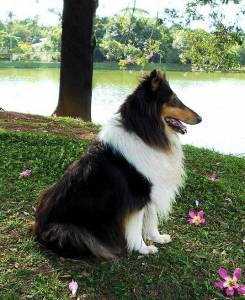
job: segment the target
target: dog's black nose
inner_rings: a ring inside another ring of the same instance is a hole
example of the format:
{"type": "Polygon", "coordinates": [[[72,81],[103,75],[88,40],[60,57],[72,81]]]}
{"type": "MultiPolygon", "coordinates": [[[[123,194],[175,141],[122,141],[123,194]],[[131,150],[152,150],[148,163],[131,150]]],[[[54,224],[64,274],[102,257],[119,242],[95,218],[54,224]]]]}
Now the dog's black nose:
{"type": "Polygon", "coordinates": [[[199,123],[203,120],[202,119],[198,114],[197,116],[197,123],[199,123]]]}

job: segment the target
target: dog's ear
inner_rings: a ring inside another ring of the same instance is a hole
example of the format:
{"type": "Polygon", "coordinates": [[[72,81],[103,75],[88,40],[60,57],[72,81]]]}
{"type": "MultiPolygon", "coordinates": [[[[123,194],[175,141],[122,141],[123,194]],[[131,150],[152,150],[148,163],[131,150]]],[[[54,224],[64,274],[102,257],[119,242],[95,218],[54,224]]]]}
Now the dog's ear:
{"type": "Polygon", "coordinates": [[[165,73],[163,73],[159,70],[154,69],[150,74],[152,90],[155,91],[158,89],[165,78],[165,73]]]}
{"type": "Polygon", "coordinates": [[[152,78],[156,77],[157,75],[158,70],[154,69],[155,70],[152,70],[149,77],[152,78]]]}

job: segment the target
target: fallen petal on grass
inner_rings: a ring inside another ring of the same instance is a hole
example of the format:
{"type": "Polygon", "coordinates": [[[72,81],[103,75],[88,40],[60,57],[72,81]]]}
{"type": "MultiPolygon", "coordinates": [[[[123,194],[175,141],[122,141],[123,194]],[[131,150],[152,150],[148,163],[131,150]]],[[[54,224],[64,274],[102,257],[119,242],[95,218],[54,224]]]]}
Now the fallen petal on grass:
{"type": "Polygon", "coordinates": [[[218,288],[222,290],[226,296],[232,296],[236,293],[241,295],[245,295],[245,286],[238,283],[239,278],[240,280],[241,272],[242,274],[241,268],[236,268],[233,273],[233,277],[229,276],[227,271],[225,268],[221,267],[218,272],[220,277],[225,281],[214,282],[214,287],[218,288]]]}
{"type": "Polygon", "coordinates": [[[238,294],[243,295],[245,295],[245,286],[243,285],[239,285],[239,287],[237,289],[238,294]]]}
{"type": "Polygon", "coordinates": [[[189,215],[188,223],[191,224],[198,226],[204,225],[206,222],[204,214],[205,216],[205,214],[203,210],[199,211],[196,211],[190,210],[188,215],[189,215]]]}
{"type": "Polygon", "coordinates": [[[220,175],[219,177],[216,171],[211,172],[213,173],[207,178],[211,181],[215,181],[213,182],[218,181],[220,180],[220,175]]]}
{"type": "Polygon", "coordinates": [[[241,268],[236,268],[233,273],[233,278],[234,280],[238,280],[241,276],[241,268]]]}
{"type": "Polygon", "coordinates": [[[226,280],[228,276],[228,274],[225,268],[220,268],[219,270],[219,274],[222,279],[226,280]]]}
{"type": "Polygon", "coordinates": [[[75,297],[78,287],[78,285],[76,281],[72,280],[69,284],[69,289],[71,292],[73,297],[75,297]]]}
{"type": "Polygon", "coordinates": [[[32,172],[32,168],[29,168],[24,171],[20,173],[20,177],[25,177],[29,176],[32,172]]]}

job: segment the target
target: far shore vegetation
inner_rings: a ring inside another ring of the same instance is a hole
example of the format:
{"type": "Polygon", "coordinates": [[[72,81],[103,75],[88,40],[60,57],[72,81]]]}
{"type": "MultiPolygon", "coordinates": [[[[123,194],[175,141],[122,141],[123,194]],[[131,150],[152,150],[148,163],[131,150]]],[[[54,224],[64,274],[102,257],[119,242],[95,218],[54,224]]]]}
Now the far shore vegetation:
{"type": "MultiPolygon", "coordinates": [[[[52,62],[30,61],[16,61],[12,62],[8,61],[0,61],[0,68],[7,68],[12,69],[10,68],[25,69],[35,69],[56,68],[60,68],[60,62],[52,62]]],[[[163,63],[161,64],[157,63],[148,63],[143,66],[144,67],[138,66],[136,65],[129,69],[138,70],[151,70],[155,68],[167,71],[181,71],[188,72],[192,70],[191,65],[189,64],[185,64],[163,63]]],[[[115,62],[110,63],[108,62],[97,62],[95,63],[94,64],[94,69],[97,70],[120,70],[120,66],[115,62]]],[[[240,70],[242,71],[242,67],[240,70]]],[[[245,67],[244,70],[245,72],[245,67]]]]}
{"type": "MultiPolygon", "coordinates": [[[[54,62],[56,61],[51,62],[33,61],[0,61],[0,69],[56,69],[60,68],[60,62],[54,62]]],[[[189,64],[165,63],[146,63],[143,67],[135,65],[126,70],[134,70],[138,71],[140,70],[149,71],[153,69],[159,69],[165,71],[188,72],[196,71],[200,72],[205,70],[193,70],[192,66],[189,64]]],[[[108,62],[95,62],[94,65],[94,70],[107,70],[109,71],[120,70],[120,66],[115,62],[110,63],[108,62]]],[[[224,71],[221,72],[226,72],[245,73],[245,65],[236,69],[224,71]]]]}
{"type": "MultiPolygon", "coordinates": [[[[200,14],[197,6],[191,8],[196,11],[194,15],[187,10],[186,14],[182,15],[174,9],[168,9],[159,13],[159,17],[151,18],[147,12],[141,9],[132,9],[128,8],[121,11],[116,15],[109,17],[96,17],[95,28],[95,34],[96,44],[94,52],[94,68],[109,70],[126,69],[147,70],[157,67],[164,70],[185,71],[230,71],[243,72],[245,67],[245,47],[244,30],[235,24],[227,26],[225,22],[225,16],[216,11],[218,8],[214,6],[207,20],[210,30],[198,29],[192,29],[192,22],[198,20],[204,20],[204,16],[200,14]]],[[[0,68],[55,68],[59,67],[61,42],[61,22],[55,26],[40,25],[38,16],[21,20],[16,19],[14,13],[10,12],[5,20],[0,20],[0,68]]]]}

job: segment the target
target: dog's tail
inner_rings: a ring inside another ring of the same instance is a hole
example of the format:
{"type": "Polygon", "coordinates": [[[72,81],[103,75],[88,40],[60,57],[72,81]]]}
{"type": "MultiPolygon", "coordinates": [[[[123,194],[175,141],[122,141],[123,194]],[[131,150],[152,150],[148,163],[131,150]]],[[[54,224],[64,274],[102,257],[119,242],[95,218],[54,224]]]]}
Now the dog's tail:
{"type": "Polygon", "coordinates": [[[66,257],[82,256],[90,253],[99,259],[115,260],[119,251],[115,249],[111,249],[107,246],[104,245],[91,233],[88,230],[79,228],[75,225],[65,224],[50,224],[47,229],[37,236],[37,240],[60,255],[66,257]]]}

